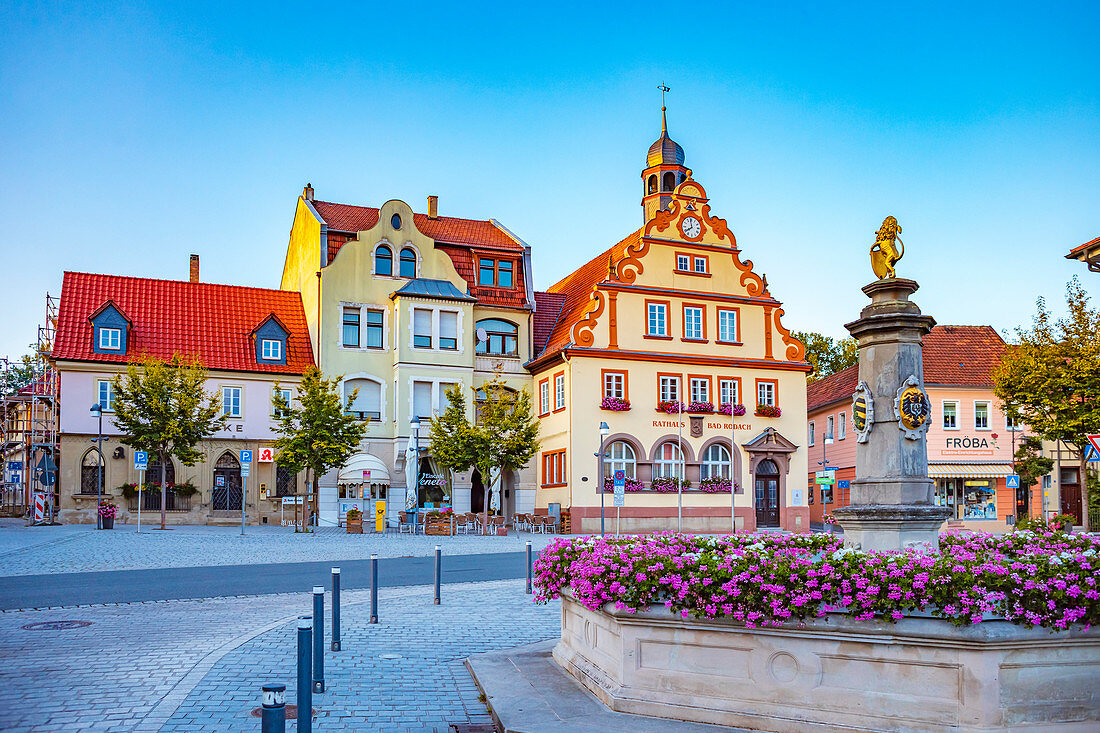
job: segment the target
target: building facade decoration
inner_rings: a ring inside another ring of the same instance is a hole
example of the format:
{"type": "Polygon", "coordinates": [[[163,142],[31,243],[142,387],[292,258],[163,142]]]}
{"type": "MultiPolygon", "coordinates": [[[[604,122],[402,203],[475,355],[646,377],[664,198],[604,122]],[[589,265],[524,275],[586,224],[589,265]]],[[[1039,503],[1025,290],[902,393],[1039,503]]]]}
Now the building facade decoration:
{"type": "Polygon", "coordinates": [[[857,434],[857,442],[866,443],[874,424],[874,398],[869,387],[865,381],[860,381],[852,398],[852,414],[853,426],[857,434]]]}
{"type": "Polygon", "coordinates": [[[880,279],[896,278],[895,265],[904,256],[904,245],[898,236],[902,230],[894,216],[888,216],[876,233],[876,241],[870,251],[872,268],[876,276],[880,279]]]}
{"type": "Polygon", "coordinates": [[[920,382],[915,375],[910,375],[897,390],[894,402],[894,408],[895,416],[907,439],[912,440],[918,440],[923,432],[927,431],[929,415],[931,410],[929,398],[921,387],[920,382]]]}

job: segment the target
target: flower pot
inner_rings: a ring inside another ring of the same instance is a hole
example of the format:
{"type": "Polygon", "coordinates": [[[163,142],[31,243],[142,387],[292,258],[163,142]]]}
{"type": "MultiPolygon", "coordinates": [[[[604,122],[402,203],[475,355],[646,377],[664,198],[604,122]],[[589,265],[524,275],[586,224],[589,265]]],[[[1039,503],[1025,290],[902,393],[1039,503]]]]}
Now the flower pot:
{"type": "Polygon", "coordinates": [[[114,517],[101,517],[102,529],[106,530],[113,529],[114,521],[114,517]]]}
{"type": "Polygon", "coordinates": [[[346,532],[349,534],[363,534],[363,519],[353,520],[350,519],[346,521],[346,532]]]}

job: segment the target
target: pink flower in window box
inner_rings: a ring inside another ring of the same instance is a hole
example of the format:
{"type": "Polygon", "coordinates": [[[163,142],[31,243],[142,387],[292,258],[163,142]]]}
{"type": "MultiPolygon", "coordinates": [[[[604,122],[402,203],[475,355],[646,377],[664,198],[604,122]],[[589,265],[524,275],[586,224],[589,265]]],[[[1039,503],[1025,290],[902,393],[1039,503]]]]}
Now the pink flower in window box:
{"type": "Polygon", "coordinates": [[[616,411],[625,411],[630,410],[630,401],[620,398],[606,396],[602,398],[601,409],[616,411]]]}
{"type": "Polygon", "coordinates": [[[720,405],[718,412],[721,414],[733,416],[742,416],[746,414],[746,407],[742,404],[733,404],[726,402],[720,405]]]}
{"type": "Polygon", "coordinates": [[[781,409],[777,406],[763,404],[759,404],[756,409],[755,414],[756,416],[777,418],[781,416],[781,409]]]}
{"type": "Polygon", "coordinates": [[[683,412],[683,404],[674,400],[663,400],[658,403],[658,410],[671,414],[677,414],[683,412]]]}
{"type": "Polygon", "coordinates": [[[712,413],[714,410],[713,403],[706,401],[692,401],[687,408],[688,413],[712,413]]]}

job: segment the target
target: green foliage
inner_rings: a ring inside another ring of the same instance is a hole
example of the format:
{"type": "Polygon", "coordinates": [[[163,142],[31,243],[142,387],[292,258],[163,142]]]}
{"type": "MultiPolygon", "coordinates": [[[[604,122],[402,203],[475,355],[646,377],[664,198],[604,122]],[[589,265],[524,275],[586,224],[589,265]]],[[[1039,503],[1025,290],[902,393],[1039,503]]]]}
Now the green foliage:
{"type": "Polygon", "coordinates": [[[1027,435],[1017,449],[1014,458],[1014,471],[1020,476],[1021,488],[1028,488],[1035,485],[1041,477],[1049,474],[1055,463],[1053,459],[1043,456],[1041,439],[1027,435]]]}
{"type": "Polygon", "coordinates": [[[806,346],[806,359],[814,369],[807,376],[808,382],[813,382],[842,370],[858,363],[858,354],[856,341],[852,338],[844,338],[835,340],[822,334],[811,332],[796,332],[792,335],[806,346]]]}
{"type": "MultiPolygon", "coordinates": [[[[35,357],[31,354],[25,354],[17,360],[11,362],[6,370],[0,373],[0,396],[7,396],[15,394],[19,389],[31,383],[34,378],[35,357]]],[[[31,345],[32,352],[35,347],[31,345]]]]}

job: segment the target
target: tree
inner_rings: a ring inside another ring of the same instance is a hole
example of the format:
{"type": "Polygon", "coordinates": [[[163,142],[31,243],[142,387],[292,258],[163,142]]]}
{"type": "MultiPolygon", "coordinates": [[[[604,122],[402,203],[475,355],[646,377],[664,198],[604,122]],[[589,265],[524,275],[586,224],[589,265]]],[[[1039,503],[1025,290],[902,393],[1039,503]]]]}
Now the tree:
{"type": "Polygon", "coordinates": [[[1075,276],[1066,287],[1067,317],[1053,320],[1042,298],[1037,300],[1037,312],[1031,329],[1017,328],[1018,343],[1010,346],[993,374],[995,394],[1005,406],[1006,414],[1027,424],[1035,434],[1047,440],[1064,442],[1074,449],[1079,458],[1082,516],[1085,529],[1089,530],[1086,459],[1089,444],[1086,435],[1100,432],[1100,311],[1089,309],[1089,297],[1075,276]]]}
{"type": "MultiPolygon", "coordinates": [[[[17,360],[9,362],[8,366],[0,375],[0,397],[12,396],[21,388],[31,383],[34,378],[35,358],[32,354],[25,354],[17,360]]],[[[34,344],[28,348],[35,349],[34,344]]]]}
{"type": "MultiPolygon", "coordinates": [[[[326,379],[317,367],[310,367],[304,374],[298,389],[298,407],[286,403],[281,396],[280,384],[276,383],[273,400],[275,408],[277,464],[296,473],[308,468],[307,482],[312,481],[311,509],[319,513],[319,477],[331,469],[342,466],[357,449],[366,431],[366,424],[349,412],[358,392],[354,390],[344,403],[338,389],[343,376],[326,379]]],[[[309,507],[307,507],[306,531],[309,531],[309,507]]]]}
{"type": "MultiPolygon", "coordinates": [[[[467,420],[465,400],[461,388],[456,385],[446,391],[448,405],[443,414],[432,419],[430,430],[430,448],[432,455],[439,464],[453,471],[463,471],[475,467],[489,486],[494,486],[506,470],[520,470],[539,452],[538,425],[532,414],[531,397],[526,389],[516,392],[508,388],[498,374],[479,388],[474,388],[477,412],[476,421],[472,424],[467,420]]],[[[485,503],[483,527],[488,527],[488,502],[485,503]]]]}
{"type": "Polygon", "coordinates": [[[835,340],[831,337],[812,332],[794,332],[794,336],[806,346],[806,359],[814,369],[807,375],[808,382],[813,382],[854,365],[858,363],[857,342],[852,338],[844,338],[835,340]]]}
{"type": "Polygon", "coordinates": [[[168,362],[152,356],[145,356],[128,364],[126,372],[113,378],[115,397],[113,421],[123,435],[122,442],[135,450],[149,451],[159,457],[161,464],[161,530],[166,526],[166,465],[172,455],[188,466],[194,465],[203,455],[195,446],[202,440],[225,426],[226,419],[216,396],[205,392],[206,370],[199,360],[188,361],[176,353],[168,362]]]}
{"type": "Polygon", "coordinates": [[[1017,449],[1014,456],[1014,470],[1020,479],[1020,490],[1027,490],[1030,496],[1030,488],[1036,484],[1042,476],[1049,474],[1054,464],[1054,460],[1043,455],[1042,450],[1042,441],[1034,436],[1026,436],[1017,449]]]}

